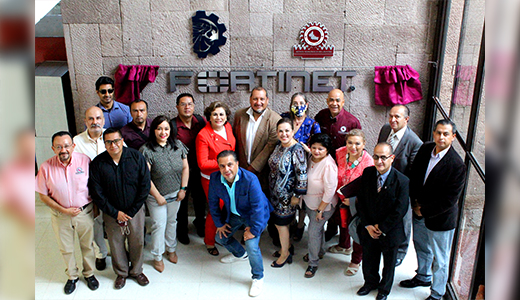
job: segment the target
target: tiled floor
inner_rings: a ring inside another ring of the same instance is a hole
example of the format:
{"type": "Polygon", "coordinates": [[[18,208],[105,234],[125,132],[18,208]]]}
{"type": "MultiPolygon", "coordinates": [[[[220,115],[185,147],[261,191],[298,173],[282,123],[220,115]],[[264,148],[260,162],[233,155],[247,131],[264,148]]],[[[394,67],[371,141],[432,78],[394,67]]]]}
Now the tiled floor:
{"type": "MultiPolygon", "coordinates": [[[[150,280],[150,285],[142,287],[132,280],[128,280],[126,286],[121,290],[116,290],[112,287],[115,276],[110,264],[105,271],[94,273],[100,282],[100,289],[91,292],[82,278],[78,284],[76,291],[70,295],[65,295],[62,290],[67,278],[64,272],[65,267],[58,249],[50,221],[49,209],[45,205],[36,203],[36,276],[35,283],[36,299],[191,299],[251,299],[248,295],[251,279],[250,267],[246,261],[229,265],[220,263],[218,259],[207,254],[202,239],[194,234],[190,235],[191,243],[187,246],[179,244],[177,251],[179,258],[178,264],[174,265],[165,260],[166,269],[162,274],[152,269],[149,245],[145,250],[145,261],[144,272],[150,280]]],[[[291,265],[287,265],[280,269],[271,269],[270,264],[274,258],[270,255],[276,250],[266,232],[260,242],[264,258],[265,280],[263,292],[257,299],[282,299],[286,300],[321,299],[375,299],[376,291],[365,297],[356,296],[356,292],[363,283],[362,270],[354,277],[345,277],[343,272],[351,256],[328,253],[321,262],[315,277],[311,279],[303,278],[307,265],[301,258],[306,253],[307,237],[306,232],[302,241],[295,243],[296,251],[295,260],[291,265]]],[[[415,254],[412,246],[402,265],[396,269],[395,283],[389,299],[425,299],[429,294],[429,288],[404,289],[397,286],[398,281],[413,277],[416,266],[415,254]]],[[[220,257],[228,252],[223,247],[219,247],[220,257]]],[[[336,236],[327,245],[333,245],[337,240],[336,236]]],[[[76,256],[81,263],[79,249],[76,256]]],[[[150,235],[146,238],[150,246],[150,235]]]]}

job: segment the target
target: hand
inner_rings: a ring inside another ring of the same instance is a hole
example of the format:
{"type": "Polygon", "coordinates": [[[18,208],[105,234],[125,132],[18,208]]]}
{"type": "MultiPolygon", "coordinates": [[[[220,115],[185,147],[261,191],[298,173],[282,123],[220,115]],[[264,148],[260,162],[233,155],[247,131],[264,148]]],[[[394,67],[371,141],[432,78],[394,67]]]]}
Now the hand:
{"type": "Polygon", "coordinates": [[[244,241],[245,241],[255,238],[255,234],[254,236],[250,231],[250,227],[246,227],[244,231],[243,238],[244,236],[244,241]]]}
{"type": "Polygon", "coordinates": [[[76,216],[81,213],[82,210],[79,208],[65,208],[63,212],[63,213],[68,215],[71,216],[76,216]]]}
{"type": "Polygon", "coordinates": [[[122,211],[118,211],[118,213],[117,220],[121,222],[126,222],[132,219],[132,218],[123,212],[122,211]]]}
{"type": "Polygon", "coordinates": [[[416,207],[413,207],[413,211],[417,216],[422,217],[422,215],[420,209],[422,207],[418,206],[414,206],[416,207]]]}
{"type": "Polygon", "coordinates": [[[344,198],[342,201],[343,204],[347,206],[350,206],[350,198],[344,198]]]}
{"type": "Polygon", "coordinates": [[[382,232],[379,229],[372,225],[370,225],[366,227],[367,231],[368,231],[370,236],[374,239],[378,239],[382,232]]]}
{"type": "Polygon", "coordinates": [[[300,143],[305,151],[308,153],[310,153],[310,149],[305,143],[301,142],[300,143]]]}
{"type": "Polygon", "coordinates": [[[100,215],[100,211],[98,207],[96,207],[98,206],[94,204],[93,209],[93,218],[95,218],[99,216],[100,215]]]}
{"type": "Polygon", "coordinates": [[[161,194],[161,196],[156,198],[156,200],[159,206],[162,206],[167,204],[167,202],[163,196],[161,194]]]}
{"type": "Polygon", "coordinates": [[[181,189],[181,191],[180,189],[177,196],[177,200],[175,201],[181,201],[185,198],[186,194],[186,190],[181,189]]]}
{"type": "Polygon", "coordinates": [[[323,212],[319,212],[321,213],[317,213],[316,216],[316,221],[320,221],[323,220],[323,212]]]}
{"type": "Polygon", "coordinates": [[[255,174],[257,174],[257,171],[250,165],[248,165],[247,168],[247,170],[255,174]]]}
{"type": "Polygon", "coordinates": [[[222,235],[227,238],[228,237],[227,234],[231,232],[229,229],[231,226],[229,224],[225,224],[224,226],[217,228],[216,232],[222,240],[222,235]]]}

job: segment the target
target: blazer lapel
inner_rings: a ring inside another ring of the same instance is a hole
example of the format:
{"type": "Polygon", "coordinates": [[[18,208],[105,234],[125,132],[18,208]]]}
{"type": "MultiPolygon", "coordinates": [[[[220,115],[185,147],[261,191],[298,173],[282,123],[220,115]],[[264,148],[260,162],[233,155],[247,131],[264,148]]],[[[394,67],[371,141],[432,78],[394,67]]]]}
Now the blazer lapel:
{"type": "Polygon", "coordinates": [[[247,114],[247,110],[245,110],[243,115],[240,116],[239,125],[239,127],[241,138],[243,148],[243,152],[247,158],[248,151],[247,150],[247,141],[246,137],[247,133],[247,128],[249,120],[249,115],[247,114]]]}
{"type": "Polygon", "coordinates": [[[253,149],[257,149],[257,146],[264,135],[267,127],[267,125],[266,125],[269,118],[270,112],[269,108],[267,108],[265,112],[264,116],[263,116],[256,133],[255,136],[255,138],[252,145],[252,151],[253,153],[253,149]]]}
{"type": "Polygon", "coordinates": [[[402,153],[405,149],[405,146],[408,141],[409,137],[409,130],[411,130],[407,127],[403,136],[394,152],[395,157],[400,157],[402,153]]]}
{"type": "Polygon", "coordinates": [[[451,162],[453,153],[451,151],[455,151],[452,145],[444,157],[439,161],[431,171],[425,183],[425,185],[432,181],[435,182],[437,176],[444,176],[444,172],[443,171],[447,165],[451,162]]]}

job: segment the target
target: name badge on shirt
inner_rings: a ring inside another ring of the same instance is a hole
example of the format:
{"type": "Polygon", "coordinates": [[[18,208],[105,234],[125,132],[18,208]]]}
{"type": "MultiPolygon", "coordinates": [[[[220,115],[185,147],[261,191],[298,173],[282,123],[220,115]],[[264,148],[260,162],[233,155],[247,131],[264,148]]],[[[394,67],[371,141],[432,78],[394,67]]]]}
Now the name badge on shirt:
{"type": "Polygon", "coordinates": [[[76,169],[76,173],[74,174],[78,175],[83,174],[85,173],[81,167],[79,167],[76,169]]]}

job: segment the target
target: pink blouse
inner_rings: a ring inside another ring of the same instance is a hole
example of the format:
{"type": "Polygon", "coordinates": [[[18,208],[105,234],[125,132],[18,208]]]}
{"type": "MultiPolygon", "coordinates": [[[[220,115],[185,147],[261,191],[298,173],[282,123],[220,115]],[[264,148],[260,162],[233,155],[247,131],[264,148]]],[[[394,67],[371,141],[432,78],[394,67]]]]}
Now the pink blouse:
{"type": "MultiPolygon", "coordinates": [[[[338,181],[337,190],[352,181],[361,176],[365,168],[375,165],[373,159],[366,150],[364,150],[359,163],[355,168],[349,168],[347,163],[346,156],[348,152],[347,147],[345,146],[336,150],[336,157],[338,164],[338,181]]],[[[342,201],[345,196],[338,194],[338,195],[342,201]]]]}
{"type": "Polygon", "coordinates": [[[335,191],[338,183],[338,169],[334,160],[329,154],[324,159],[317,163],[312,162],[312,158],[308,160],[307,174],[308,178],[307,189],[307,193],[302,197],[308,207],[313,210],[317,209],[322,201],[330,204],[323,210],[328,211],[332,208],[330,207],[336,205],[338,201],[335,191]]]}

